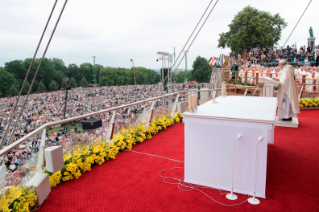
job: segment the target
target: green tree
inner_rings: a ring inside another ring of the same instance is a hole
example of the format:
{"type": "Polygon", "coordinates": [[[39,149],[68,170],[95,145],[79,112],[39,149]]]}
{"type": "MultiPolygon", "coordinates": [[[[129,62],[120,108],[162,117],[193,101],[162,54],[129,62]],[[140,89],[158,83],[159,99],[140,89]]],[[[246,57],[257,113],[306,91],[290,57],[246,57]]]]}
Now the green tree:
{"type": "Polygon", "coordinates": [[[66,74],[68,78],[75,78],[76,81],[80,81],[83,76],[79,73],[79,67],[75,64],[69,64],[67,70],[66,74]]]}
{"type": "Polygon", "coordinates": [[[55,81],[53,79],[49,85],[49,90],[51,91],[55,91],[59,88],[58,87],[55,81]]]}
{"type": "Polygon", "coordinates": [[[99,75],[100,71],[103,67],[103,66],[99,64],[95,64],[96,76],[96,80],[97,82],[95,83],[99,84],[99,75]]]}
{"type": "Polygon", "coordinates": [[[194,62],[193,63],[193,70],[190,71],[191,77],[187,76],[188,81],[194,80],[198,82],[208,82],[210,77],[211,71],[211,67],[210,67],[208,62],[205,58],[198,56],[194,62]]]}
{"type": "Polygon", "coordinates": [[[177,74],[173,75],[173,81],[177,83],[180,83],[185,82],[185,75],[186,75],[185,71],[179,71],[177,74]]]}
{"type": "Polygon", "coordinates": [[[21,60],[16,60],[12,61],[5,63],[4,69],[8,72],[14,75],[14,76],[17,80],[17,83],[21,86],[25,78],[26,73],[28,69],[23,65],[23,61],[21,60]]]}
{"type": "Polygon", "coordinates": [[[84,76],[81,80],[81,86],[86,87],[87,87],[88,83],[88,82],[84,76]]]}
{"type": "Polygon", "coordinates": [[[50,60],[56,71],[60,71],[65,74],[67,71],[67,66],[66,68],[65,64],[62,59],[57,58],[54,58],[50,59],[50,60]]]}
{"type": "Polygon", "coordinates": [[[89,84],[93,84],[94,83],[93,78],[93,65],[90,63],[84,63],[80,65],[79,70],[80,77],[79,78],[77,81],[78,82],[80,82],[80,79],[83,77],[85,77],[89,83],[89,84]]]}
{"type": "Polygon", "coordinates": [[[10,89],[10,93],[13,97],[14,96],[18,94],[18,90],[17,89],[15,86],[16,85],[11,85],[10,89]]]}
{"type": "Polygon", "coordinates": [[[69,83],[72,88],[76,88],[77,86],[76,80],[73,78],[71,78],[70,83],[69,83]]]}
{"type": "Polygon", "coordinates": [[[26,82],[22,92],[23,94],[27,94],[29,90],[30,86],[30,84],[27,80],[26,82]]]}
{"type": "Polygon", "coordinates": [[[272,15],[268,12],[259,10],[250,6],[247,6],[237,14],[229,25],[230,29],[228,32],[220,34],[219,42],[218,47],[224,48],[227,46],[231,48],[232,52],[241,53],[243,49],[247,46],[255,47],[259,46],[261,47],[272,46],[276,44],[281,37],[281,31],[288,25],[283,18],[281,18],[279,14],[272,15]]]}
{"type": "Polygon", "coordinates": [[[62,81],[65,77],[66,77],[64,73],[62,71],[58,70],[59,71],[55,71],[55,75],[54,80],[57,81],[60,85],[62,81]]]}
{"type": "Polygon", "coordinates": [[[40,81],[40,83],[38,85],[38,90],[42,91],[46,90],[46,88],[42,81],[40,81]]]}
{"type": "Polygon", "coordinates": [[[11,86],[17,86],[17,84],[16,80],[14,76],[14,74],[10,73],[4,69],[5,68],[0,67],[0,91],[1,95],[5,95],[11,93],[10,90],[11,86]]]}
{"type": "Polygon", "coordinates": [[[65,78],[64,77],[61,83],[61,88],[65,88],[67,83],[67,79],[65,78]]]}
{"type": "MultiPolygon", "coordinates": [[[[56,73],[55,68],[52,62],[52,61],[47,58],[44,58],[41,66],[37,75],[36,80],[32,89],[34,91],[38,89],[38,85],[39,81],[42,81],[46,87],[50,87],[49,86],[52,80],[54,80],[56,77],[56,73]]],[[[35,60],[31,69],[30,73],[28,77],[28,81],[31,82],[39,65],[40,59],[35,59],[35,60]]],[[[26,70],[28,69],[32,59],[30,58],[28,58],[23,61],[23,65],[26,70]]],[[[25,77],[25,76],[26,75],[22,76],[25,77]]]]}

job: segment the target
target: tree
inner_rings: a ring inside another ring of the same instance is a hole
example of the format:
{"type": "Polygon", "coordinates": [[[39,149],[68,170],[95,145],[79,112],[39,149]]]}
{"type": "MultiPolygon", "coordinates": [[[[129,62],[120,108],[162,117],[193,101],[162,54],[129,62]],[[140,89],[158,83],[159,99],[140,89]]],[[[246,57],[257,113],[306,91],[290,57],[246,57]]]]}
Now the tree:
{"type": "Polygon", "coordinates": [[[16,89],[15,85],[11,85],[10,90],[11,95],[14,96],[18,94],[18,90],[16,89]]]}
{"type": "MultiPolygon", "coordinates": [[[[38,85],[39,81],[42,81],[46,87],[48,87],[52,80],[56,78],[55,74],[56,74],[55,68],[52,62],[52,61],[47,58],[44,58],[41,66],[37,75],[36,80],[32,89],[34,91],[38,89],[38,85]]],[[[34,76],[40,62],[40,61],[39,57],[37,60],[36,58],[31,69],[28,77],[28,81],[31,82],[34,76]]],[[[28,58],[23,61],[23,65],[26,70],[28,69],[32,59],[30,58],[28,58]]],[[[23,76],[24,79],[25,75],[25,73],[23,76]]]]}
{"type": "Polygon", "coordinates": [[[186,75],[185,71],[179,71],[177,74],[173,75],[173,81],[177,83],[183,83],[185,80],[185,75],[186,75]]]}
{"type": "Polygon", "coordinates": [[[281,32],[287,25],[283,18],[281,18],[279,14],[272,15],[268,12],[259,10],[250,6],[247,6],[241,11],[237,14],[229,25],[230,29],[228,32],[220,34],[219,42],[218,47],[226,48],[226,45],[231,48],[232,52],[238,53],[242,51],[246,46],[256,47],[258,46],[263,47],[276,45],[281,37],[281,32]]]}
{"type": "Polygon", "coordinates": [[[79,82],[81,81],[79,80],[83,77],[85,77],[89,83],[89,84],[93,84],[94,82],[93,78],[94,74],[93,76],[93,71],[94,69],[92,64],[90,63],[84,63],[80,65],[79,70],[80,78],[76,81],[79,82]]]}
{"type": "Polygon", "coordinates": [[[69,66],[68,66],[66,74],[68,78],[75,78],[76,81],[81,81],[79,80],[83,77],[79,72],[79,67],[75,64],[69,64],[69,66]]]}
{"type": "Polygon", "coordinates": [[[56,71],[60,71],[65,74],[67,71],[67,66],[66,68],[65,64],[62,59],[57,58],[54,58],[50,59],[50,60],[56,71]]]}
{"type": "Polygon", "coordinates": [[[86,87],[87,87],[88,83],[88,82],[84,76],[81,80],[81,84],[80,82],[81,86],[86,87]]]}
{"type": "Polygon", "coordinates": [[[55,81],[52,80],[50,84],[49,85],[49,90],[51,91],[55,91],[59,88],[58,87],[55,81]]]}
{"type": "Polygon", "coordinates": [[[70,82],[70,86],[73,88],[76,88],[77,86],[77,84],[74,78],[71,78],[70,82]]]}
{"type": "Polygon", "coordinates": [[[40,81],[40,83],[38,85],[38,90],[42,91],[46,90],[46,88],[42,81],[40,81]]]}
{"type": "Polygon", "coordinates": [[[17,83],[21,86],[25,78],[26,72],[27,72],[27,68],[24,67],[23,62],[22,60],[15,60],[13,61],[12,61],[5,63],[4,69],[8,72],[14,75],[14,76],[17,80],[17,83]]]}
{"type": "Polygon", "coordinates": [[[62,80],[66,77],[64,73],[62,71],[58,70],[59,71],[55,71],[55,75],[54,80],[61,84],[62,80]]]}
{"type": "MultiPolygon", "coordinates": [[[[211,67],[210,67],[208,62],[205,58],[198,56],[194,62],[193,63],[193,70],[189,73],[191,73],[193,79],[198,82],[208,82],[210,78],[211,72],[211,67]]],[[[189,77],[188,80],[190,81],[189,77]]]]}
{"type": "Polygon", "coordinates": [[[95,64],[96,76],[96,83],[99,84],[99,75],[100,71],[103,67],[103,66],[99,64],[95,64]]]}
{"type": "Polygon", "coordinates": [[[1,95],[5,95],[11,93],[10,90],[11,86],[17,86],[17,83],[15,77],[14,79],[14,75],[5,70],[4,68],[0,67],[0,91],[1,95]]]}
{"type": "Polygon", "coordinates": [[[66,78],[63,78],[62,82],[61,83],[61,88],[65,88],[67,84],[67,82],[66,78]]]}
{"type": "MultiPolygon", "coordinates": [[[[30,84],[27,80],[26,82],[22,92],[23,94],[27,94],[29,90],[30,86],[30,84]]],[[[21,84],[21,86],[22,86],[22,85],[21,84]]]]}

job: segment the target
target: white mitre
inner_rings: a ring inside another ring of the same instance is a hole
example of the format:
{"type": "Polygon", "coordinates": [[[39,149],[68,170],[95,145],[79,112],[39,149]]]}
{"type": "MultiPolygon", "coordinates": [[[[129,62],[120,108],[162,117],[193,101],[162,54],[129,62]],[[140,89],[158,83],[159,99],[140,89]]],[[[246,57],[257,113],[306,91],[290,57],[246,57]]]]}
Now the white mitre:
{"type": "MultiPolygon", "coordinates": [[[[278,109],[283,107],[283,99],[285,95],[286,94],[287,94],[290,100],[290,102],[292,106],[292,112],[295,113],[300,113],[299,102],[299,100],[297,86],[295,79],[295,76],[293,68],[291,65],[286,65],[283,69],[281,74],[280,81],[280,87],[277,94],[278,105],[278,109]]],[[[283,63],[287,62],[285,61],[285,59],[283,63]]]]}

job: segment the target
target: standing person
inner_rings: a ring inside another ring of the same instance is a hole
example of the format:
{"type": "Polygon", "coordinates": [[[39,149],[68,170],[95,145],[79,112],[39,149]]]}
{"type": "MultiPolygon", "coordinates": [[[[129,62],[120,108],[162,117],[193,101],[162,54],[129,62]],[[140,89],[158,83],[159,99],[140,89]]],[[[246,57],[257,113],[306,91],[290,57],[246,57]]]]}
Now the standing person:
{"type": "Polygon", "coordinates": [[[297,114],[300,113],[299,105],[299,101],[296,81],[294,71],[292,66],[287,64],[286,60],[279,60],[279,65],[282,70],[281,75],[279,81],[280,82],[278,91],[277,95],[278,105],[278,118],[283,120],[284,121],[292,121],[292,118],[297,117],[297,114]]]}
{"type": "MultiPolygon", "coordinates": [[[[200,105],[200,103],[199,103],[201,95],[199,91],[197,94],[197,105],[200,105]]],[[[200,85],[198,85],[198,90],[202,90],[200,88],[200,85]]]]}

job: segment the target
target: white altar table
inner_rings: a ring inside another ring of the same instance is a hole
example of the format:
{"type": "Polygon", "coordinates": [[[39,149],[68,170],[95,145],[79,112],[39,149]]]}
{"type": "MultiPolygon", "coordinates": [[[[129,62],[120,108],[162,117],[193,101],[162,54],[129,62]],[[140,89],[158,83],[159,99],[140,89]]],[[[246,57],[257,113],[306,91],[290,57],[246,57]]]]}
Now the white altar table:
{"type": "Polygon", "coordinates": [[[256,97],[229,96],[216,98],[218,104],[212,104],[212,101],[207,102],[199,107],[198,111],[193,113],[187,112],[183,113],[185,126],[185,182],[206,186],[218,189],[231,191],[234,142],[236,141],[238,133],[242,135],[242,139],[236,142],[236,147],[233,188],[235,193],[249,194],[253,196],[254,187],[256,146],[259,136],[263,136],[264,140],[258,144],[257,155],[256,190],[256,196],[265,198],[267,159],[267,149],[268,141],[273,141],[274,125],[276,115],[277,99],[272,97],[256,97]]]}

